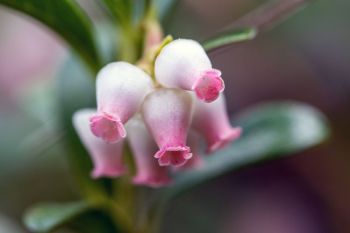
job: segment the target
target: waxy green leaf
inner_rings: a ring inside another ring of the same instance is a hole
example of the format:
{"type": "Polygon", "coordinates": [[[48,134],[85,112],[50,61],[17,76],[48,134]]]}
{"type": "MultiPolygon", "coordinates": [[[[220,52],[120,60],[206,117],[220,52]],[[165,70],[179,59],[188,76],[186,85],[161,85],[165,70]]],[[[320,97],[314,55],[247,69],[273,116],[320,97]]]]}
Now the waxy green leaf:
{"type": "Polygon", "coordinates": [[[49,27],[62,37],[81,57],[83,59],[93,72],[97,72],[100,66],[100,60],[97,52],[93,35],[92,24],[87,16],[75,1],[69,0],[0,0],[0,4],[2,4],[27,14],[33,17],[49,27]]]}
{"type": "MultiPolygon", "coordinates": [[[[132,18],[132,13],[133,1],[129,0],[102,0],[102,1],[116,20],[123,25],[130,26],[131,26],[132,18]]],[[[100,0],[98,0],[99,3],[100,0]]]]}
{"type": "Polygon", "coordinates": [[[57,91],[60,127],[66,131],[63,139],[65,155],[70,162],[72,170],[72,174],[77,182],[77,184],[82,195],[86,198],[104,198],[109,181],[105,179],[92,179],[90,175],[93,167],[92,162],[88,153],[85,149],[75,131],[72,124],[72,117],[75,111],[84,108],[88,108],[95,107],[95,98],[94,83],[92,77],[76,58],[70,57],[65,64],[64,64],[57,80],[57,91]]]}
{"type": "Polygon", "coordinates": [[[253,39],[256,36],[257,32],[254,28],[244,28],[242,29],[237,29],[230,31],[222,33],[204,42],[203,41],[203,46],[207,52],[215,50],[229,45],[235,43],[253,39]]]}
{"type": "Polygon", "coordinates": [[[241,138],[226,148],[219,151],[205,158],[205,163],[203,167],[199,169],[180,173],[175,177],[175,185],[165,189],[165,199],[168,200],[192,187],[228,172],[233,171],[252,164],[266,160],[278,159],[309,148],[314,146],[320,143],[326,139],[329,131],[324,116],[317,110],[307,105],[293,102],[282,102],[278,103],[270,103],[257,106],[246,111],[233,121],[233,125],[237,125],[243,127],[243,134],[241,138]]]}
{"type": "Polygon", "coordinates": [[[79,201],[81,202],[59,203],[43,203],[36,205],[28,210],[24,217],[24,222],[28,229],[33,232],[37,232],[42,233],[49,232],[68,222],[78,216],[84,213],[90,209],[89,205],[85,202],[79,201]]]}

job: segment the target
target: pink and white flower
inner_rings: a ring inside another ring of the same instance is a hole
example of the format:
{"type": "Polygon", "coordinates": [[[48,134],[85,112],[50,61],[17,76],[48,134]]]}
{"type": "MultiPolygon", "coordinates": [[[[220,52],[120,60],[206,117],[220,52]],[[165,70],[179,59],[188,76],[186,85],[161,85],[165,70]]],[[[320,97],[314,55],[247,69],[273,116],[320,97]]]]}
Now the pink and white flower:
{"type": "MultiPolygon", "coordinates": [[[[208,147],[206,152],[211,153],[221,148],[240,137],[241,128],[231,126],[226,110],[225,99],[223,94],[224,86],[220,71],[212,68],[212,64],[200,44],[192,40],[179,39],[169,43],[162,48],[156,58],[154,66],[150,68],[151,63],[147,59],[138,63],[146,62],[149,72],[154,69],[155,85],[149,75],[139,68],[126,62],[115,62],[106,66],[98,73],[96,82],[97,110],[86,109],[76,112],[73,117],[73,123],[76,130],[87,150],[90,154],[94,164],[93,177],[116,177],[126,173],[127,167],[123,162],[123,150],[124,138],[127,138],[136,166],[136,172],[132,179],[133,184],[159,187],[171,184],[168,165],[174,167],[171,171],[180,172],[185,169],[199,169],[205,164],[201,156],[199,134],[205,138],[208,147]]],[[[156,32],[149,41],[146,47],[152,47],[162,37],[156,32]]]]}
{"type": "Polygon", "coordinates": [[[95,136],[101,138],[107,142],[111,143],[119,141],[122,138],[126,137],[126,133],[124,125],[138,110],[144,98],[152,89],[152,81],[148,74],[147,74],[139,68],[126,62],[115,62],[107,65],[98,73],[96,84],[97,102],[98,113],[91,117],[90,122],[91,130],[95,136]]]}
{"type": "Polygon", "coordinates": [[[127,122],[126,127],[128,133],[128,137],[127,137],[131,150],[133,153],[136,166],[136,174],[132,180],[134,184],[145,185],[152,187],[159,187],[164,186],[170,184],[171,180],[168,174],[168,169],[165,167],[161,167],[153,156],[158,151],[157,146],[152,137],[149,133],[140,115],[136,115],[127,122]]]}
{"type": "Polygon", "coordinates": [[[195,107],[193,119],[193,127],[204,136],[208,145],[207,151],[210,153],[215,151],[221,148],[240,137],[242,131],[240,127],[235,128],[231,126],[226,109],[225,98],[223,94],[221,94],[218,99],[211,103],[204,103],[195,99],[195,107]]]}
{"type": "Polygon", "coordinates": [[[171,42],[162,49],[155,62],[155,76],[158,82],[165,87],[180,88],[185,90],[194,91],[199,99],[208,102],[213,102],[224,89],[224,83],[221,77],[221,73],[218,69],[213,69],[210,61],[202,46],[196,41],[185,39],[178,39],[171,42]]]}
{"type": "Polygon", "coordinates": [[[97,112],[92,109],[83,109],[76,112],[73,116],[73,125],[77,133],[89,154],[90,154],[92,161],[93,159],[94,168],[91,174],[93,178],[106,177],[117,177],[123,175],[127,170],[127,169],[123,162],[123,148],[124,140],[120,140],[119,142],[112,144],[106,143],[101,139],[94,136],[91,131],[89,125],[89,118],[97,112]]]}
{"type": "Polygon", "coordinates": [[[191,95],[182,90],[161,88],[151,93],[146,97],[142,106],[142,114],[145,122],[150,132],[153,136],[159,148],[158,152],[155,154],[155,158],[157,158],[160,166],[166,166],[170,165],[177,166],[181,166],[187,162],[192,156],[190,149],[186,144],[187,136],[191,121],[192,113],[192,100],[191,95]]]}

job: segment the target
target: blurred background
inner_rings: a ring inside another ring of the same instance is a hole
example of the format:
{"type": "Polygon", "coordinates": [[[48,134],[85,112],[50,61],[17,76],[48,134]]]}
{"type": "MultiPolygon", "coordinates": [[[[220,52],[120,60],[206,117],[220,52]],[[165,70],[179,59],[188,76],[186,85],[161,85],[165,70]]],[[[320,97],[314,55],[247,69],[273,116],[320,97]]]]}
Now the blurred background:
{"type": "MultiPolygon", "coordinates": [[[[278,26],[262,34],[255,40],[234,45],[226,50],[209,54],[216,68],[223,70],[229,111],[233,115],[248,107],[261,102],[285,99],[305,102],[317,107],[327,115],[332,129],[332,137],[322,145],[291,157],[235,172],[197,188],[189,194],[174,201],[167,212],[162,232],[221,233],[350,233],[350,104],[350,43],[349,16],[350,0],[316,0],[278,26]]],[[[56,78],[58,72],[69,55],[69,49],[51,32],[31,18],[0,6],[0,224],[0,232],[15,233],[27,232],[20,221],[23,211],[33,203],[41,201],[73,201],[77,196],[60,140],[64,135],[54,127],[57,117],[56,78]]],[[[266,1],[260,0],[182,0],[164,20],[165,29],[175,37],[192,38],[202,41],[266,1]]],[[[79,1],[88,12],[101,24],[106,20],[94,0],[79,1]]]]}

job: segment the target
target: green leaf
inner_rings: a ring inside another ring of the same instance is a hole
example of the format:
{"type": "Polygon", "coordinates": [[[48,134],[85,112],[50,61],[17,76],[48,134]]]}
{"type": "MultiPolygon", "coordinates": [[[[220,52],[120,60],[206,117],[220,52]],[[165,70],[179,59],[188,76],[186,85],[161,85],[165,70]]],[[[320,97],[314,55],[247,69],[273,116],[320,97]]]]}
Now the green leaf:
{"type": "Polygon", "coordinates": [[[210,51],[218,49],[231,44],[244,41],[254,39],[257,33],[256,29],[252,28],[243,28],[241,29],[237,29],[230,31],[222,33],[204,42],[203,43],[203,47],[204,47],[206,51],[210,51]]]}
{"type": "Polygon", "coordinates": [[[24,219],[24,223],[30,231],[35,232],[49,232],[57,228],[73,219],[78,216],[89,210],[89,206],[86,202],[82,202],[60,203],[42,203],[35,206],[29,209],[25,214],[24,219]]]}
{"type": "Polygon", "coordinates": [[[138,0],[133,0],[133,10],[134,20],[140,20],[144,12],[147,5],[152,4],[152,7],[154,7],[155,12],[159,17],[160,19],[164,19],[164,18],[169,16],[179,3],[179,0],[142,0],[144,1],[138,0]]]}
{"type": "Polygon", "coordinates": [[[94,72],[98,71],[100,64],[99,57],[95,45],[92,29],[92,24],[87,16],[75,1],[69,0],[0,0],[0,4],[2,4],[27,14],[35,18],[46,25],[60,35],[81,57],[92,70],[94,72]]]}
{"type": "Polygon", "coordinates": [[[102,1],[116,20],[123,25],[130,26],[131,26],[132,14],[132,1],[128,0],[102,0],[102,1]]]}
{"type": "Polygon", "coordinates": [[[216,153],[205,158],[205,164],[202,168],[181,173],[175,177],[175,185],[165,189],[165,199],[168,200],[194,186],[228,172],[236,170],[248,165],[267,160],[281,158],[286,156],[314,146],[325,140],[328,135],[328,129],[327,124],[323,115],[315,109],[307,105],[293,102],[279,102],[260,105],[246,111],[237,118],[232,124],[242,126],[243,130],[243,134],[241,138],[226,148],[221,150],[216,153]]]}

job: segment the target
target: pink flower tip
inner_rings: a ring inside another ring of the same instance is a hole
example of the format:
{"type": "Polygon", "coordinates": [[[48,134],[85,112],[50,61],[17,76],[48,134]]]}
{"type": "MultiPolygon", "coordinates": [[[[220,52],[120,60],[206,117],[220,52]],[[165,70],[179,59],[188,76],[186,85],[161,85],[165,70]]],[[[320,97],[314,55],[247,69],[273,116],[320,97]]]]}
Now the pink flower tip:
{"type": "Polygon", "coordinates": [[[109,167],[97,167],[91,172],[91,176],[95,179],[103,177],[110,177],[108,178],[114,177],[118,177],[126,173],[127,169],[125,166],[115,167],[117,166],[111,166],[109,167]]]}
{"type": "Polygon", "coordinates": [[[123,124],[122,124],[120,120],[119,120],[114,117],[107,114],[96,114],[90,118],[90,127],[93,134],[97,137],[101,138],[106,142],[110,143],[114,143],[118,141],[122,138],[126,138],[126,131],[123,124]]]}
{"type": "Polygon", "coordinates": [[[169,185],[172,183],[170,178],[167,176],[156,176],[138,175],[140,176],[135,176],[132,181],[133,181],[134,184],[140,185],[144,185],[149,186],[153,188],[157,188],[169,185]]]}
{"type": "Polygon", "coordinates": [[[213,101],[217,99],[219,95],[224,89],[225,87],[223,79],[221,77],[221,71],[215,69],[211,69],[202,73],[200,78],[197,79],[192,88],[195,92],[198,98],[208,103],[213,101]]]}
{"type": "Polygon", "coordinates": [[[176,147],[169,147],[163,148],[156,153],[154,157],[158,159],[158,162],[160,166],[169,166],[169,165],[177,167],[184,165],[187,161],[188,160],[192,158],[192,153],[190,152],[190,148],[186,146],[178,146],[176,147]]]}
{"type": "Polygon", "coordinates": [[[238,127],[234,128],[233,128],[226,133],[224,134],[214,142],[209,145],[207,151],[209,153],[211,153],[215,151],[225,147],[226,146],[230,143],[239,138],[242,132],[242,128],[238,127]]]}

